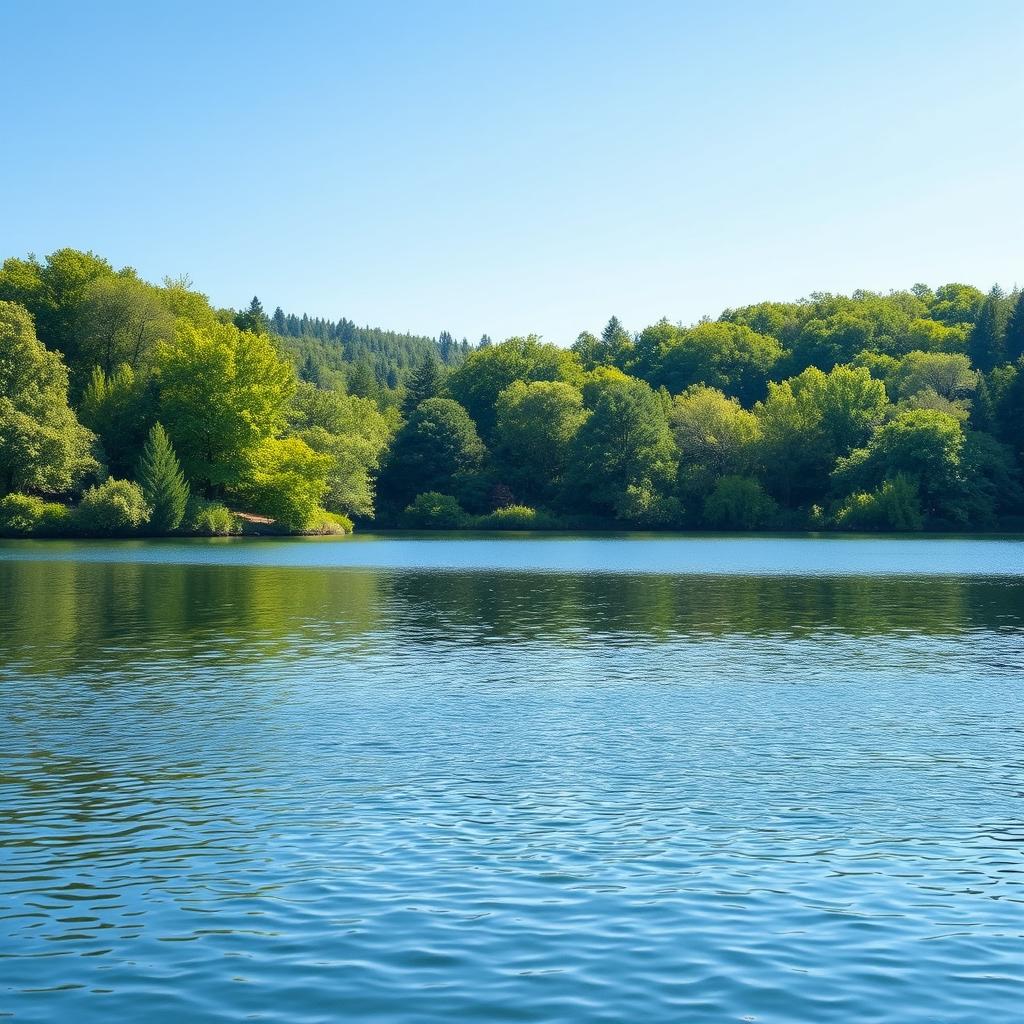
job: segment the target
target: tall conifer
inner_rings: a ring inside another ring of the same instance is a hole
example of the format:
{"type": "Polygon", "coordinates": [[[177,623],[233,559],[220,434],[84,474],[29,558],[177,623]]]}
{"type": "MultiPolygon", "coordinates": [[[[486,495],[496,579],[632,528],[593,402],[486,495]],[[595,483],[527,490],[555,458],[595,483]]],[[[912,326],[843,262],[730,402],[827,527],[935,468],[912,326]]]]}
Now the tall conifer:
{"type": "Polygon", "coordinates": [[[155,423],[150,432],[138,465],[136,477],[153,512],[150,521],[150,529],[160,533],[168,533],[178,528],[182,521],[190,492],[179,462],[167,434],[160,423],[155,423]]]}

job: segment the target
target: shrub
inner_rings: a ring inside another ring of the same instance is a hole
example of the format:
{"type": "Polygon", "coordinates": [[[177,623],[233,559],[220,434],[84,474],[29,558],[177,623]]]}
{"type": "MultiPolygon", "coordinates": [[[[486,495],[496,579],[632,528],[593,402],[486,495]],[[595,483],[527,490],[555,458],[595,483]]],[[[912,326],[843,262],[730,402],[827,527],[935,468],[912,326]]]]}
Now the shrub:
{"type": "Polygon", "coordinates": [[[870,493],[860,492],[849,495],[836,514],[835,519],[838,526],[849,529],[909,532],[922,530],[923,519],[917,485],[906,476],[901,474],[884,481],[878,489],[870,493]]]}
{"type": "Polygon", "coordinates": [[[33,535],[50,536],[63,532],[67,525],[70,513],[65,505],[46,501],[37,497],[16,493],[12,493],[5,496],[0,502],[0,534],[15,536],[28,536],[33,535]]]}
{"type": "Polygon", "coordinates": [[[404,509],[404,524],[412,528],[435,529],[457,529],[466,525],[469,519],[455,497],[432,491],[419,494],[412,503],[404,509]]]}
{"type": "Polygon", "coordinates": [[[184,531],[201,536],[228,536],[241,533],[241,525],[238,519],[220,502],[209,502],[194,496],[187,504],[184,521],[184,531]]]}
{"type": "Polygon", "coordinates": [[[765,527],[773,521],[778,513],[778,507],[774,500],[766,494],[760,483],[752,478],[735,475],[728,475],[720,478],[704,503],[704,519],[706,525],[713,528],[729,530],[751,530],[765,527]]]}
{"type": "Polygon", "coordinates": [[[479,518],[476,525],[481,529],[496,530],[520,530],[553,529],[557,525],[554,519],[544,512],[539,512],[533,508],[521,505],[507,505],[479,518]]]}
{"type": "Polygon", "coordinates": [[[119,535],[136,531],[150,520],[152,510],[146,502],[142,489],[135,482],[110,478],[100,484],[89,488],[83,495],[81,501],[74,512],[73,525],[84,534],[102,535],[119,535]]]}
{"type": "Polygon", "coordinates": [[[354,525],[350,518],[342,514],[332,513],[322,509],[318,509],[311,518],[303,532],[308,535],[319,536],[338,536],[353,533],[354,525]]]}

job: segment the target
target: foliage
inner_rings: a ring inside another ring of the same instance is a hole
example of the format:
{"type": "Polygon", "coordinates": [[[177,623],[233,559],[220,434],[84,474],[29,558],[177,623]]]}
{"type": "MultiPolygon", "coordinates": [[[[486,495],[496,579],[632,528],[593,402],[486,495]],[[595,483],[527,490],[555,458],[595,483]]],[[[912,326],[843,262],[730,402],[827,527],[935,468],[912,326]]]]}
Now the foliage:
{"type": "Polygon", "coordinates": [[[726,530],[752,530],[764,528],[771,525],[780,511],[775,501],[767,494],[759,481],[751,477],[732,474],[721,477],[705,500],[703,509],[705,525],[711,528],[726,530]]]}
{"type": "Polygon", "coordinates": [[[136,478],[152,511],[150,522],[151,529],[160,533],[168,533],[177,529],[183,520],[190,492],[179,462],[168,437],[161,424],[155,423],[150,432],[137,469],[136,478]]]}
{"type": "Polygon", "coordinates": [[[829,476],[837,460],[868,439],[873,428],[883,420],[888,404],[885,387],[862,367],[838,366],[826,373],[816,367],[809,367],[797,376],[783,382],[770,384],[766,400],[755,407],[763,437],[762,453],[766,478],[776,497],[788,503],[800,505],[827,489],[829,476]]]}
{"type": "MultiPolygon", "coordinates": [[[[569,350],[528,335],[494,344],[486,334],[475,347],[444,330],[435,339],[274,310],[269,317],[257,297],[241,309],[215,309],[186,276],[154,285],[92,253],[62,248],[45,258],[8,259],[0,269],[0,496],[11,491],[20,531],[36,529],[38,517],[69,518],[40,499],[76,495],[100,479],[64,527],[129,532],[142,527],[129,479],[134,475],[152,512],[148,529],[229,533],[238,527],[227,508],[197,498],[229,500],[277,521],[272,529],[332,533],[350,528],[350,516],[378,521],[536,526],[560,521],[596,526],[752,528],[994,528],[1024,517],[1024,296],[955,283],[890,292],[816,293],[794,302],[758,302],[691,325],[661,321],[633,335],[613,316],[598,336],[584,331],[569,350]]],[[[269,532],[256,515],[245,517],[252,531],[269,532]]]]}
{"type": "Polygon", "coordinates": [[[458,529],[468,524],[470,519],[455,497],[434,491],[420,493],[404,510],[403,521],[406,526],[419,529],[458,529]]]}
{"type": "Polygon", "coordinates": [[[30,318],[24,309],[15,303],[0,301],[0,493],[16,492],[67,493],[87,474],[99,468],[91,450],[93,435],[79,423],[68,402],[68,376],[62,359],[58,354],[47,350],[37,338],[30,318]]]}
{"type": "Polygon", "coordinates": [[[317,388],[300,381],[289,411],[289,428],[316,452],[328,456],[331,460],[327,475],[327,490],[322,501],[327,509],[345,516],[371,517],[374,513],[375,493],[375,474],[392,435],[392,425],[373,401],[317,388]]]}
{"type": "Polygon", "coordinates": [[[955,506],[961,494],[964,480],[962,457],[965,439],[961,424],[953,417],[937,410],[922,409],[902,412],[875,430],[867,445],[838,460],[833,477],[836,488],[842,494],[854,489],[875,488],[899,475],[916,483],[923,513],[928,518],[948,518],[954,521],[962,519],[955,506]]]}
{"type": "Polygon", "coordinates": [[[380,482],[382,494],[401,509],[417,494],[445,489],[440,493],[453,493],[460,497],[467,493],[467,483],[483,468],[486,452],[472,420],[463,407],[451,399],[433,398],[422,402],[397,434],[380,482]]]}
{"type": "Polygon", "coordinates": [[[11,493],[0,499],[0,535],[19,536],[54,536],[63,533],[67,527],[70,513],[68,507],[60,503],[50,502],[35,496],[16,493],[11,493]]]}
{"type": "Polygon", "coordinates": [[[158,347],[158,372],[160,392],[160,415],[190,481],[209,494],[242,483],[257,448],[284,428],[288,404],[296,388],[295,374],[290,365],[281,359],[268,336],[243,332],[233,325],[218,325],[205,331],[180,320],[177,342],[158,347]]]}
{"type": "Polygon", "coordinates": [[[678,393],[696,384],[707,385],[748,403],[762,396],[770,373],[782,356],[782,348],[778,340],[768,335],[759,334],[746,325],[725,322],[703,323],[691,328],[677,327],[664,320],[645,331],[638,338],[630,369],[655,387],[665,386],[671,393],[678,393]]]}
{"type": "Polygon", "coordinates": [[[498,464],[498,474],[516,495],[530,501],[548,502],[556,497],[569,462],[572,443],[588,415],[583,405],[583,397],[578,388],[561,381],[516,381],[499,394],[496,404],[495,458],[498,464]]]}
{"type": "Polygon", "coordinates": [[[594,404],[590,416],[577,433],[571,449],[570,465],[563,489],[564,499],[594,512],[615,514],[620,508],[636,510],[638,494],[632,488],[650,493],[669,488],[677,471],[676,450],[663,403],[649,385],[639,380],[609,378],[596,385],[593,394],[594,404]]]}
{"type": "Polygon", "coordinates": [[[222,503],[208,501],[193,495],[187,505],[182,528],[186,532],[200,536],[228,536],[241,533],[241,522],[222,503]]]}
{"type": "Polygon", "coordinates": [[[267,439],[250,452],[250,463],[242,482],[232,491],[250,510],[271,518],[293,532],[302,532],[322,511],[321,502],[328,489],[327,479],[332,463],[330,456],[315,451],[300,437],[289,437],[281,439],[267,439]]]}
{"type": "Polygon", "coordinates": [[[901,473],[885,481],[873,492],[857,492],[849,496],[836,511],[835,521],[840,527],[857,530],[913,532],[921,530],[924,522],[921,510],[917,486],[911,478],[901,473]]]}
{"type": "Polygon", "coordinates": [[[523,338],[515,338],[472,352],[461,365],[451,373],[447,383],[449,394],[469,412],[482,437],[489,441],[493,435],[496,419],[495,406],[500,393],[517,381],[563,381],[579,385],[583,378],[582,368],[573,353],[551,344],[542,343],[536,335],[523,338]]]}
{"type": "Polygon", "coordinates": [[[78,531],[88,535],[123,535],[135,532],[149,522],[152,512],[139,485],[131,481],[109,478],[103,482],[86,490],[73,514],[73,525],[78,531]]]}
{"type": "Polygon", "coordinates": [[[156,415],[157,394],[153,379],[137,373],[128,364],[123,364],[108,376],[98,365],[94,367],[79,404],[79,415],[83,424],[96,433],[99,439],[104,460],[113,475],[129,475],[137,461],[156,415]]]}
{"type": "Polygon", "coordinates": [[[480,517],[475,524],[478,528],[488,530],[506,530],[521,531],[557,528],[556,519],[531,507],[513,504],[495,510],[487,515],[480,517]]]}

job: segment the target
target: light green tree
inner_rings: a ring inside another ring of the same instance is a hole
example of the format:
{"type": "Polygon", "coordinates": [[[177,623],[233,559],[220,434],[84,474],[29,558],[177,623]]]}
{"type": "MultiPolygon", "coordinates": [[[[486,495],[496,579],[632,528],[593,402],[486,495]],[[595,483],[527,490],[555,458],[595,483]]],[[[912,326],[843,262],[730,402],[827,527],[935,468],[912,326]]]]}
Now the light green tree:
{"type": "Polygon", "coordinates": [[[157,368],[160,394],[159,415],[179,456],[187,478],[208,495],[218,494],[242,481],[252,465],[252,455],[263,442],[278,435],[285,425],[288,406],[297,384],[292,366],[281,358],[269,336],[239,331],[234,325],[224,324],[203,331],[180,319],[175,342],[158,345],[157,368]]]}
{"type": "Polygon", "coordinates": [[[496,405],[497,415],[495,453],[500,479],[509,486],[517,497],[533,503],[547,503],[556,496],[569,461],[573,440],[588,416],[580,389],[561,381],[536,381],[528,383],[517,381],[500,393],[496,405]]]}
{"type": "Polygon", "coordinates": [[[68,374],[59,353],[49,352],[36,337],[31,319],[24,308],[14,303],[0,301],[0,494],[16,491],[60,494],[72,490],[86,474],[99,468],[91,449],[95,436],[79,423],[68,402],[68,374]]]}

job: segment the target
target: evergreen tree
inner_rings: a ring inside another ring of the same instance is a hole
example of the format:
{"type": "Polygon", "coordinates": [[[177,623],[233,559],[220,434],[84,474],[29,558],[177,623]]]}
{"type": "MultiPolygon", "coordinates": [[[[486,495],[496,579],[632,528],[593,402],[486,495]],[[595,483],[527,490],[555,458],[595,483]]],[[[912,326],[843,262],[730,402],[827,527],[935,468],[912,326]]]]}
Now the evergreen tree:
{"type": "Polygon", "coordinates": [[[974,394],[970,416],[970,425],[974,430],[995,433],[997,426],[997,420],[995,406],[990,389],[984,376],[980,376],[978,384],[974,394]]]}
{"type": "Polygon", "coordinates": [[[280,306],[275,308],[272,320],[272,324],[274,332],[280,335],[285,335],[287,332],[287,327],[286,318],[284,313],[280,306]]]}
{"type": "Polygon", "coordinates": [[[182,521],[190,492],[179,462],[167,435],[159,421],[151,429],[136,471],[136,476],[147,502],[153,510],[149,526],[158,533],[168,533],[178,528],[182,521]]]}
{"type": "Polygon", "coordinates": [[[493,343],[491,338],[487,333],[482,334],[478,344],[478,348],[486,348],[490,347],[493,343]]]}
{"type": "Polygon", "coordinates": [[[265,334],[269,332],[270,323],[257,296],[253,296],[248,309],[235,315],[234,322],[239,329],[258,334],[265,334]]]}
{"type": "Polygon", "coordinates": [[[984,301],[977,321],[970,335],[968,349],[972,362],[977,369],[987,372],[1006,361],[1006,348],[1007,304],[1002,290],[997,284],[992,289],[984,301]]]}
{"type": "Polygon", "coordinates": [[[442,388],[444,377],[444,372],[439,360],[431,354],[426,357],[418,366],[409,380],[403,405],[402,412],[406,418],[425,400],[439,396],[442,388]]]}
{"type": "Polygon", "coordinates": [[[438,339],[438,348],[442,362],[447,365],[451,363],[457,347],[452,335],[447,331],[442,331],[438,339]]]}
{"type": "Polygon", "coordinates": [[[1024,356],[1024,291],[1018,291],[1007,324],[1005,339],[1005,356],[1008,361],[1015,362],[1024,356]]]}

